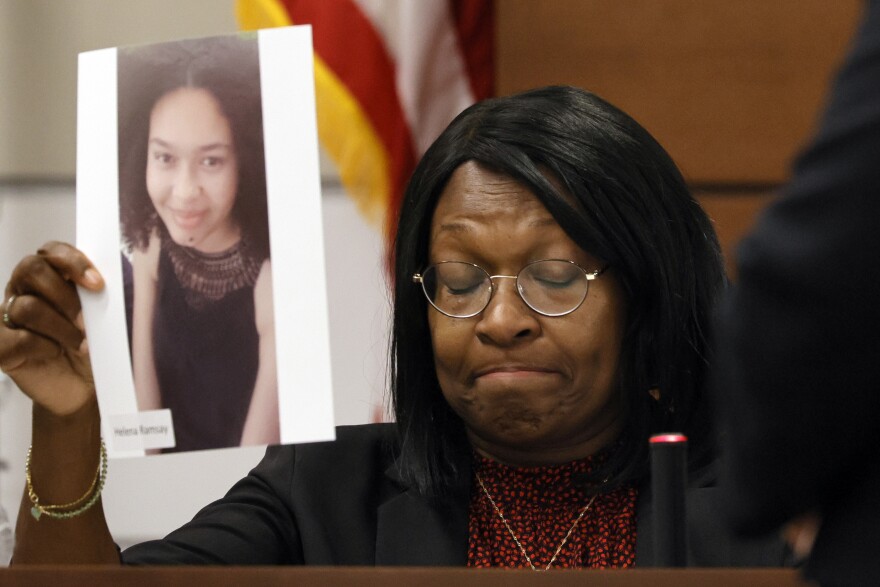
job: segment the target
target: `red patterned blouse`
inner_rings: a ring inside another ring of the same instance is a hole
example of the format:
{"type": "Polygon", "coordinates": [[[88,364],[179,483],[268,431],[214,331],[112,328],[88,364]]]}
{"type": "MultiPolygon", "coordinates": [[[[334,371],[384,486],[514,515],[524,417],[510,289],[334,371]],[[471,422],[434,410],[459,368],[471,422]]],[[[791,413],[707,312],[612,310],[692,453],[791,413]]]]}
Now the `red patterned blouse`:
{"type": "Polygon", "coordinates": [[[531,567],[511,534],[513,532],[536,568],[542,570],[553,560],[552,568],[605,568],[633,566],[635,559],[636,529],[635,508],[637,490],[627,485],[598,495],[577,524],[578,516],[592,498],[572,482],[572,474],[590,472],[591,458],[556,466],[520,468],[507,466],[475,454],[473,487],[469,511],[468,567],[531,567]],[[554,560],[553,555],[573,525],[573,530],[554,560]],[[487,492],[510,526],[509,530],[488,497],[487,492]],[[483,481],[485,492],[478,481],[483,481]]]}

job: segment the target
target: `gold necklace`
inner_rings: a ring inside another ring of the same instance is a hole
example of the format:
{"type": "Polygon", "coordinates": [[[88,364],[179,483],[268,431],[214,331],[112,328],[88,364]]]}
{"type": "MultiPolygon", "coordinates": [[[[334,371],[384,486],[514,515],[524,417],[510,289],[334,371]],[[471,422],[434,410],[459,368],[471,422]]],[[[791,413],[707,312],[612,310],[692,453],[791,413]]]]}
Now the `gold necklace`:
{"type": "MultiPolygon", "coordinates": [[[[524,558],[534,572],[538,570],[522,544],[514,532],[498,506],[488,491],[479,473],[475,472],[476,479],[482,490],[492,506],[495,512],[520,550],[524,558]]],[[[584,516],[593,504],[598,494],[594,494],[589,501],[581,510],[574,522],[557,548],[547,565],[543,570],[548,571],[556,560],[562,549],[584,516]]]]}

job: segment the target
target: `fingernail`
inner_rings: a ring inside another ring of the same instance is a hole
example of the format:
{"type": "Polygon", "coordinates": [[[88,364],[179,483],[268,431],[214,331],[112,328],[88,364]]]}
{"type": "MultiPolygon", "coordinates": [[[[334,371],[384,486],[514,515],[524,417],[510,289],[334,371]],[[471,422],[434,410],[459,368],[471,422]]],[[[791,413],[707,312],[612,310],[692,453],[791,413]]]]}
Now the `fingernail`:
{"type": "Polygon", "coordinates": [[[93,268],[88,268],[85,272],[83,277],[86,284],[90,286],[96,287],[102,285],[102,280],[100,274],[93,268]]]}
{"type": "Polygon", "coordinates": [[[78,352],[82,354],[86,353],[88,350],[88,342],[86,338],[84,338],[81,343],[78,349],[78,352]]]}
{"type": "Polygon", "coordinates": [[[84,332],[84,321],[83,314],[81,311],[76,317],[74,321],[74,324],[78,327],[81,332],[84,332]]]}

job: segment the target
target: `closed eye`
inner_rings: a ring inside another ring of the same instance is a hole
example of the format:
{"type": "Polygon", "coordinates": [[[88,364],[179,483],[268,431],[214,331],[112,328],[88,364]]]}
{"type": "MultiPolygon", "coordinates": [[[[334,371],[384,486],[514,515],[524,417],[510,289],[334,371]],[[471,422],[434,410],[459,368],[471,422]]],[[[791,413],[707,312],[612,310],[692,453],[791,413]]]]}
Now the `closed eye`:
{"type": "Polygon", "coordinates": [[[450,284],[445,284],[444,288],[449,295],[461,296],[468,295],[475,293],[479,290],[481,283],[476,283],[474,284],[465,284],[455,287],[450,284]]]}
{"type": "Polygon", "coordinates": [[[573,286],[578,280],[578,276],[567,277],[563,276],[557,278],[553,277],[537,276],[533,278],[534,282],[543,287],[553,289],[560,289],[573,286]]]}

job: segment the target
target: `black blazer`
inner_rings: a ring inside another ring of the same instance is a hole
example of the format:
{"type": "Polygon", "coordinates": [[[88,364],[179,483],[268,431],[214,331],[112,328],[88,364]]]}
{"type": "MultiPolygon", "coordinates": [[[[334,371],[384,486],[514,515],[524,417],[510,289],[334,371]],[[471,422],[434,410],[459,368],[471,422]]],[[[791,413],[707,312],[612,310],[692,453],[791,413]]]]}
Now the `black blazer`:
{"type": "MultiPolygon", "coordinates": [[[[469,495],[464,494],[443,508],[435,505],[404,485],[395,473],[395,428],[391,424],[338,427],[336,442],[270,447],[261,463],[223,498],[201,510],[192,521],[163,539],[134,546],[123,553],[123,562],[131,564],[257,564],[465,566],[467,560],[469,495]]],[[[691,561],[695,566],[745,566],[782,565],[786,553],[777,540],[740,541],[730,537],[716,519],[716,491],[710,487],[692,487],[688,496],[691,561]]],[[[642,489],[637,508],[637,565],[649,566],[653,560],[650,489],[642,489]]]]}
{"type": "Polygon", "coordinates": [[[862,27],[834,85],[817,137],[799,159],[786,193],[768,209],[738,251],[739,279],[726,306],[719,335],[717,391],[726,424],[725,501],[733,527],[744,533],[764,533],[806,511],[819,510],[824,520],[805,572],[825,585],[880,585],[880,288],[880,2],[869,2],[862,27]]]}

